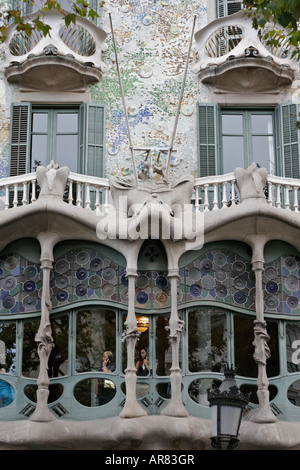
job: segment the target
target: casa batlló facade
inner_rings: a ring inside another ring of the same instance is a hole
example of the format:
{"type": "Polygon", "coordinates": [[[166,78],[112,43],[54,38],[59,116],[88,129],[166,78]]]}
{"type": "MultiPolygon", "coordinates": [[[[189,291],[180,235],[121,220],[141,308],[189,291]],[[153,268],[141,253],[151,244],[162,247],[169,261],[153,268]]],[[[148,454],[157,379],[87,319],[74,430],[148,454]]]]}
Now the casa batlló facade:
{"type": "MultiPolygon", "coordinates": [[[[250,397],[241,422],[240,449],[299,449],[300,391],[299,189],[300,185],[298,113],[300,69],[286,44],[271,48],[243,13],[241,2],[226,0],[108,0],[94,23],[81,17],[67,28],[58,12],[50,11],[45,20],[51,25],[51,38],[36,33],[29,38],[11,26],[1,55],[0,253],[0,440],[2,449],[210,449],[211,419],[207,391],[223,381],[222,365],[226,363],[234,365],[238,387],[250,397]]],[[[24,4],[23,11],[29,21],[39,14],[24,4]]]]}

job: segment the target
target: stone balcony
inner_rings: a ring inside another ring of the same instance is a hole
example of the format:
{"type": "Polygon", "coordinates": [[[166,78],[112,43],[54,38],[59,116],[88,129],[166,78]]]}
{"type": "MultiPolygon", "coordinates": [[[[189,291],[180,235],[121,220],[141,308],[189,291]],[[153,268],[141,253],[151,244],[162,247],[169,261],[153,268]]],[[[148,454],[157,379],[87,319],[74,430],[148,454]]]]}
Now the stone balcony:
{"type": "Polygon", "coordinates": [[[194,237],[199,241],[197,226],[202,233],[205,243],[217,240],[238,240],[246,242],[252,236],[263,235],[267,240],[280,239],[298,246],[300,218],[299,206],[300,180],[269,175],[265,169],[259,168],[254,164],[246,170],[238,168],[233,173],[202,178],[184,177],[180,181],[172,183],[154,182],[140,177],[137,188],[134,181],[115,178],[105,179],[73,173],[66,167],[58,168],[53,164],[46,168],[38,167],[36,172],[14,177],[0,179],[2,207],[0,222],[3,246],[19,237],[34,237],[40,232],[52,229],[64,239],[77,238],[93,240],[126,251],[136,238],[130,236],[132,226],[147,227],[144,238],[152,237],[150,214],[154,210],[161,223],[170,228],[169,237],[165,242],[171,250],[176,245],[176,249],[183,253],[188,249],[195,249],[185,243],[194,237]]]}
{"type": "MultiPolygon", "coordinates": [[[[242,200],[240,189],[237,183],[237,176],[236,171],[228,174],[197,178],[193,179],[193,189],[190,201],[196,211],[213,211],[225,209],[227,210],[241,204],[242,200]]],[[[68,171],[67,181],[64,190],[63,202],[70,205],[83,208],[87,211],[95,212],[97,216],[105,214],[114,209],[111,193],[111,181],[107,179],[84,175],[68,171]],[[90,198],[93,193],[93,202],[90,198]]],[[[4,211],[20,206],[26,206],[37,201],[40,191],[37,187],[37,173],[33,172],[22,175],[0,179],[0,188],[2,192],[2,207],[4,211]]],[[[300,190],[300,179],[281,177],[268,174],[263,189],[265,201],[271,207],[299,212],[300,190]]]]}
{"type": "MultiPolygon", "coordinates": [[[[84,91],[88,85],[98,81],[107,68],[102,59],[102,53],[107,47],[105,43],[106,34],[103,30],[84,18],[77,18],[76,25],[72,23],[67,27],[61,14],[57,11],[51,10],[45,16],[44,22],[51,27],[51,36],[44,37],[42,32],[34,31],[30,37],[23,32],[19,32],[13,24],[8,28],[6,45],[3,49],[5,58],[2,67],[9,82],[18,83],[21,91],[50,91],[58,88],[62,91],[84,91]]],[[[30,23],[38,16],[39,12],[35,12],[25,17],[25,21],[30,23]]]]}
{"type": "Polygon", "coordinates": [[[291,84],[298,69],[296,62],[292,58],[292,47],[288,45],[286,40],[281,40],[279,30],[273,39],[279,39],[279,44],[271,47],[264,38],[264,34],[260,29],[256,30],[252,27],[252,21],[245,12],[241,11],[232,15],[217,19],[195,33],[195,46],[194,51],[197,55],[195,70],[202,82],[213,85],[216,93],[258,93],[279,94],[281,86],[291,84]]]}

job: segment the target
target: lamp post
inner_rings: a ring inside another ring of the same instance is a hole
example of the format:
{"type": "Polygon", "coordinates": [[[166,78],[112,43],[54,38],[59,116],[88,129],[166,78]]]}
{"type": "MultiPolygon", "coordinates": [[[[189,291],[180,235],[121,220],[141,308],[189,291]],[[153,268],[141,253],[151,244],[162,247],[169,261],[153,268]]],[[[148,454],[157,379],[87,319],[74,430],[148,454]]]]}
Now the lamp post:
{"type": "Polygon", "coordinates": [[[207,394],[211,409],[212,429],[213,436],[211,438],[211,443],[213,448],[220,450],[224,449],[231,450],[237,447],[239,441],[238,436],[243,412],[249,401],[249,397],[244,395],[237,386],[235,379],[236,371],[227,364],[224,369],[225,380],[222,383],[218,389],[208,389],[207,394]]]}

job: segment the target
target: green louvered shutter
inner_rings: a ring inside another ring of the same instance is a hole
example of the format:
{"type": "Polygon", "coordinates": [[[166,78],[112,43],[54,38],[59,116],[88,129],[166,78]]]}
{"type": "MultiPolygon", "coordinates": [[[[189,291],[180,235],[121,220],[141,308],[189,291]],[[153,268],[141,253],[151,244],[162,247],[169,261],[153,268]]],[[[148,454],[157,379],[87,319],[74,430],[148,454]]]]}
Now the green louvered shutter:
{"type": "Polygon", "coordinates": [[[220,155],[219,138],[219,106],[215,104],[198,104],[198,165],[199,177],[210,176],[218,174],[220,167],[220,160],[219,153],[220,155]]]}
{"type": "Polygon", "coordinates": [[[105,170],[104,165],[105,135],[105,110],[103,105],[93,104],[81,104],[80,111],[80,167],[81,173],[93,176],[104,177],[105,170]]]}
{"type": "Polygon", "coordinates": [[[276,143],[277,151],[277,173],[283,177],[300,178],[300,169],[299,160],[300,158],[299,131],[296,126],[296,123],[299,117],[298,105],[294,103],[283,103],[285,104],[278,105],[275,111],[275,115],[277,128],[276,138],[277,137],[276,143]]]}
{"type": "Polygon", "coordinates": [[[21,10],[22,17],[23,16],[31,13],[33,9],[32,6],[32,4],[28,1],[16,0],[12,0],[11,2],[11,6],[13,10],[21,10]]]}
{"type": "Polygon", "coordinates": [[[31,118],[31,107],[30,103],[13,103],[12,105],[10,129],[10,170],[9,172],[10,176],[14,176],[24,174],[30,172],[30,140],[31,118]]]}
{"type": "Polygon", "coordinates": [[[217,15],[219,18],[233,14],[241,10],[243,6],[243,2],[239,1],[231,0],[217,0],[217,15]]]}

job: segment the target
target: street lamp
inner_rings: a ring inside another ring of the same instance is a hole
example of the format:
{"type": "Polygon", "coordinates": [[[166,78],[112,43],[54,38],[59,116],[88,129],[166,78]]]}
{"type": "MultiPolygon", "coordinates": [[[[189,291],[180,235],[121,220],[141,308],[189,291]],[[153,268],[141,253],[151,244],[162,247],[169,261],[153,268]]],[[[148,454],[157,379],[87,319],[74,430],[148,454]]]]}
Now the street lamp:
{"type": "Polygon", "coordinates": [[[242,416],[244,410],[249,401],[249,397],[244,395],[237,386],[235,379],[236,371],[227,364],[224,369],[225,380],[223,381],[218,389],[208,389],[207,394],[211,409],[212,430],[213,436],[211,440],[212,447],[220,450],[226,448],[227,450],[231,450],[237,447],[239,441],[237,437],[239,432],[242,416]]]}

